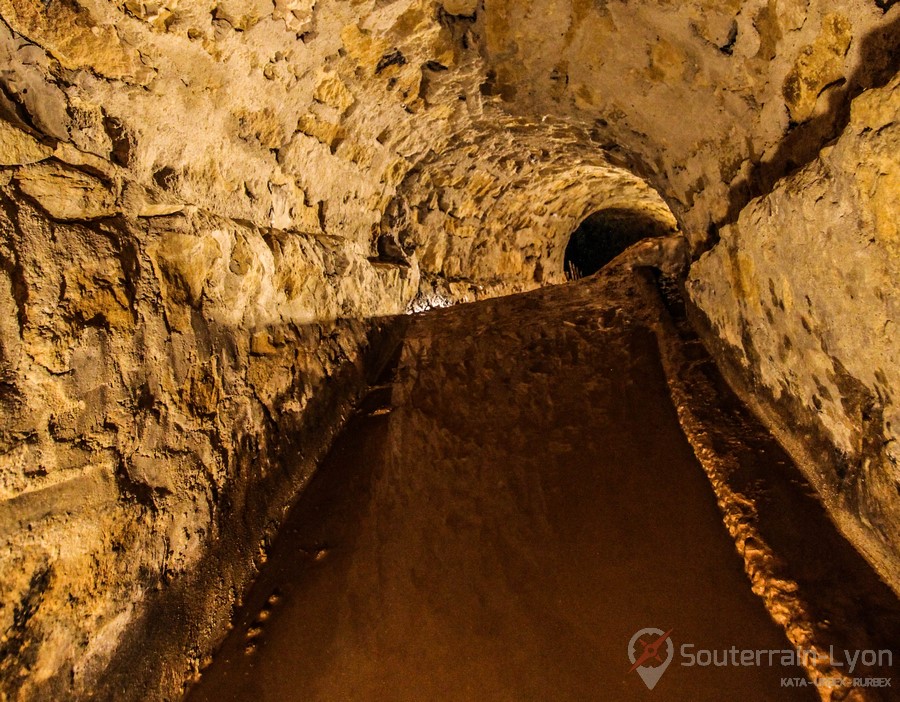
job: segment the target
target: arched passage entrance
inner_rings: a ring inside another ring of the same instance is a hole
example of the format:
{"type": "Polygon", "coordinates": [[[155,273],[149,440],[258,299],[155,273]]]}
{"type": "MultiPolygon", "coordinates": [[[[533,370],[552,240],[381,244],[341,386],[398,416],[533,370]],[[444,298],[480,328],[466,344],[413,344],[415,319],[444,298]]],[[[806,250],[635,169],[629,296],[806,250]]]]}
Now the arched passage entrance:
{"type": "Polygon", "coordinates": [[[607,208],[595,212],[587,217],[572,234],[565,251],[564,264],[567,279],[575,279],[594,274],[633,244],[645,238],[662,236],[673,233],[671,223],[664,222],[645,211],[623,208],[607,208]]]}

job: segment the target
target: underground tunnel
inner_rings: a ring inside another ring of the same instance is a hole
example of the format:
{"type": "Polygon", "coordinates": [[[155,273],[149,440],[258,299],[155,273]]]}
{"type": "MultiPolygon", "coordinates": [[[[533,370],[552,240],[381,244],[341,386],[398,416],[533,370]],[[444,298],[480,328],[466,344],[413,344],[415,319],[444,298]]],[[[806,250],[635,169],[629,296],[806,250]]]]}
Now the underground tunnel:
{"type": "Polygon", "coordinates": [[[564,268],[568,279],[576,279],[594,274],[633,245],[644,239],[663,237],[672,234],[671,224],[647,216],[645,212],[614,208],[597,211],[589,215],[572,234],[565,249],[564,268]]]}
{"type": "Polygon", "coordinates": [[[0,700],[546,700],[896,699],[900,594],[900,334],[900,197],[900,6],[871,0],[625,2],[560,0],[126,0],[0,1],[0,700]]]}

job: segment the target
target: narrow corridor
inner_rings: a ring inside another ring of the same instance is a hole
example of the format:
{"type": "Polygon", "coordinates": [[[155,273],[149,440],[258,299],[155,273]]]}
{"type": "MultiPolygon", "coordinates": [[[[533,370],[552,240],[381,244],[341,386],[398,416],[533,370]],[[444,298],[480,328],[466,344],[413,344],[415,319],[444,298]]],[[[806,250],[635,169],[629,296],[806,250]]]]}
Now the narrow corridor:
{"type": "Polygon", "coordinates": [[[412,319],[401,348],[348,426],[293,512],[229,636],[189,698],[193,702],[320,700],[542,700],[814,700],[814,688],[784,688],[781,679],[805,677],[799,665],[690,666],[685,651],[788,650],[792,645],[753,592],[708,480],[681,428],[661,361],[653,319],[666,313],[660,300],[651,301],[636,276],[614,271],[565,286],[422,314],[412,319]],[[629,641],[645,627],[672,633],[673,659],[651,694],[628,658],[629,641]]]}

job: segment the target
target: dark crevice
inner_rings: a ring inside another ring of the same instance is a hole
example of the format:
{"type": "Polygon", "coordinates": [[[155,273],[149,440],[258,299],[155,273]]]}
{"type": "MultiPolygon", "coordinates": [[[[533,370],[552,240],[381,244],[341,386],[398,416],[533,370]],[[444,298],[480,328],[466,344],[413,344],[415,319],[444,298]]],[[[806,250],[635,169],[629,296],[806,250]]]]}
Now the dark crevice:
{"type": "Polygon", "coordinates": [[[727,42],[718,48],[721,53],[730,56],[732,55],[737,41],[739,28],[737,22],[734,20],[730,29],[727,42]]]}
{"type": "Polygon", "coordinates": [[[132,142],[128,131],[122,122],[116,118],[108,115],[104,115],[103,120],[104,129],[110,139],[112,147],[110,154],[110,159],[118,165],[126,167],[130,164],[132,156],[132,142]]]}
{"type": "Polygon", "coordinates": [[[394,49],[394,50],[383,55],[378,62],[374,73],[377,75],[391,66],[402,66],[406,64],[407,60],[403,54],[399,49],[394,49]]]}

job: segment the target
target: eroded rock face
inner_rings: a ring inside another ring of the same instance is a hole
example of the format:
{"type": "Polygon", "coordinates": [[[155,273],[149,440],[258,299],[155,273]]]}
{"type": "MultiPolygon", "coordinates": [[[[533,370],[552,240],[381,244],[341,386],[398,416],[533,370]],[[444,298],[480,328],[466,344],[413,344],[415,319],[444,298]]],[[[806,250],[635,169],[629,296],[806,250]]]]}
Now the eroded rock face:
{"type": "MultiPolygon", "coordinates": [[[[13,203],[7,190],[0,213],[0,225],[7,234],[0,251],[5,274],[0,292],[3,338],[0,521],[2,544],[0,675],[12,698],[60,698],[89,691],[128,627],[140,618],[134,608],[165,584],[196,571],[210,547],[243,532],[244,548],[227,546],[238,568],[219,575],[219,586],[238,588],[251,567],[262,529],[309,474],[313,457],[361,376],[362,355],[373,324],[346,320],[319,322],[272,320],[264,305],[279,283],[278,233],[268,247],[258,230],[209,216],[177,216],[140,220],[52,221],[25,198],[13,203]]],[[[82,200],[58,200],[67,207],[82,200]]]]}
{"type": "Polygon", "coordinates": [[[498,0],[486,3],[477,18],[490,73],[482,88],[515,114],[542,114],[580,123],[606,148],[623,147],[633,168],[659,188],[695,245],[702,249],[710,226],[731,222],[751,197],[767,192],[777,178],[814,158],[821,146],[838,135],[846,122],[848,98],[865,88],[882,85],[896,73],[897,12],[875,2],[834,3],[825,0],[646,2],[563,0],[549,4],[540,0],[498,0]]]}
{"type": "Polygon", "coordinates": [[[781,428],[784,440],[806,455],[805,470],[845,529],[896,588],[900,585],[897,550],[900,545],[900,404],[896,395],[900,382],[900,336],[895,325],[900,306],[900,240],[898,236],[900,177],[900,123],[900,78],[882,89],[866,92],[854,101],[850,124],[840,139],[803,170],[781,181],[770,195],[747,206],[736,223],[721,230],[722,241],[693,266],[687,290],[738,373],[758,391],[759,407],[781,428]],[[818,441],[797,441],[802,430],[818,441]]]}
{"type": "MultiPolygon", "coordinates": [[[[741,208],[844,129],[850,94],[893,77],[898,9],[866,1],[628,3],[620,1],[320,0],[71,0],[0,0],[0,633],[0,682],[13,700],[84,696],[123,642],[145,628],[146,604],[192,583],[214,593],[196,603],[192,647],[155,662],[160,696],[177,689],[186,675],[185,651],[197,662],[222,633],[231,604],[251,575],[259,541],[301,485],[362,377],[370,339],[387,314],[562,282],[566,239],[584,217],[601,208],[633,208],[673,229],[677,218],[696,253],[710,244],[710,225],[731,222],[718,249],[695,268],[696,300],[728,340],[735,325],[751,329],[758,352],[750,364],[775,387],[788,372],[786,359],[764,360],[777,326],[799,350],[827,338],[828,350],[812,354],[824,370],[786,381],[785,396],[808,405],[814,376],[827,386],[825,440],[852,455],[866,455],[873,436],[840,401],[838,377],[861,398],[875,396],[890,422],[897,355],[886,327],[872,344],[857,329],[881,319],[863,300],[893,300],[886,272],[896,257],[890,127],[897,103],[859,97],[851,128],[820,166],[823,192],[838,202],[820,218],[842,216],[835,247],[807,246],[797,270],[762,265],[762,243],[799,247],[815,233],[791,214],[813,202],[786,195],[761,237],[745,223],[762,205],[741,208]],[[819,289],[823,296],[804,338],[800,318],[770,323],[731,283],[730,250],[742,251],[766,280],[819,289]],[[825,272],[837,256],[860,262],[832,299],[824,300],[825,272]]],[[[880,543],[896,545],[884,461],[874,459],[861,536],[888,526],[880,543]]]]}

